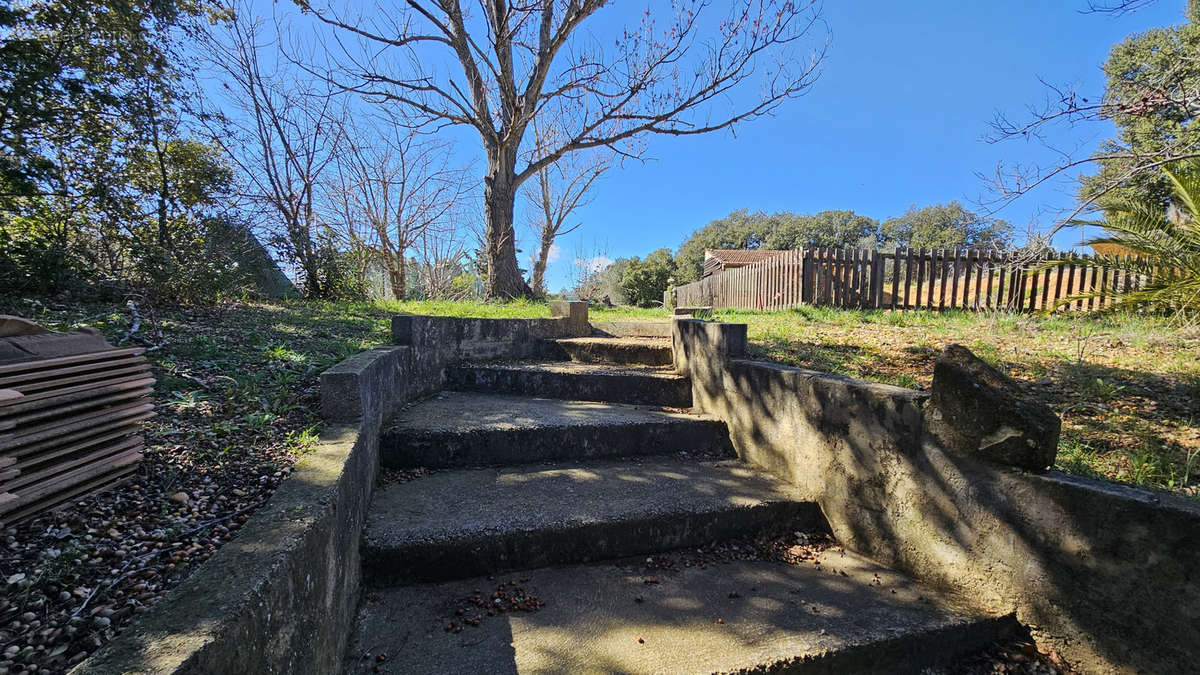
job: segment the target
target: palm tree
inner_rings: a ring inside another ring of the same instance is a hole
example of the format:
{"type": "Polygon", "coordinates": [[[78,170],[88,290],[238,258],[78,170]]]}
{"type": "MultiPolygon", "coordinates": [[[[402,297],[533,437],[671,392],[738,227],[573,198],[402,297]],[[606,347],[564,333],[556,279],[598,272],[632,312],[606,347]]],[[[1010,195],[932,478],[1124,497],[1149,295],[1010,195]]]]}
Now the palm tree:
{"type": "Polygon", "coordinates": [[[1072,220],[1071,225],[1099,227],[1104,235],[1085,242],[1098,252],[1093,258],[1074,258],[1048,262],[1043,267],[1050,268],[1073,264],[1098,272],[1111,271],[1104,286],[1088,292],[1060,299],[1057,304],[1106,295],[1114,299],[1107,309],[1133,309],[1169,313],[1185,320],[1200,311],[1200,161],[1191,160],[1176,166],[1165,168],[1164,173],[1174,190],[1169,208],[1150,201],[1118,202],[1105,205],[1103,221],[1072,220]]]}

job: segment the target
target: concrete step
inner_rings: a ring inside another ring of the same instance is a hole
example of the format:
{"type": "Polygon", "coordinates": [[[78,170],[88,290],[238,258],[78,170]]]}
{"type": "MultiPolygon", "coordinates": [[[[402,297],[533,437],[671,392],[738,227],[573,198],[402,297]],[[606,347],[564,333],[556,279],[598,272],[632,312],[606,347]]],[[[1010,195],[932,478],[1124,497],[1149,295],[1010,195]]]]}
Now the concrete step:
{"type": "Polygon", "coordinates": [[[553,567],[437,584],[368,591],[361,606],[347,664],[347,673],[658,673],[761,672],[818,673],[919,673],[923,668],[944,665],[1013,635],[1018,628],[1012,615],[989,615],[858,556],[829,550],[819,555],[822,564],[737,560],[725,564],[681,566],[672,571],[649,569],[643,559],[566,567],[553,567]],[[493,593],[501,594],[502,607],[515,598],[519,607],[537,611],[507,611],[489,616],[478,604],[494,603],[493,593]]]}
{"type": "Polygon", "coordinates": [[[635,321],[592,321],[591,325],[594,335],[604,337],[649,337],[670,339],[672,335],[672,323],[668,320],[645,320],[635,321]]]}
{"type": "Polygon", "coordinates": [[[554,340],[558,347],[573,361],[592,363],[636,364],[656,366],[667,366],[673,363],[672,348],[670,339],[650,338],[583,337],[554,340]]]}
{"type": "Polygon", "coordinates": [[[460,470],[435,473],[407,482],[388,485],[376,490],[364,530],[363,572],[368,585],[391,585],[451,579],[523,568],[590,561],[657,552],[757,532],[766,526],[784,524],[799,530],[818,530],[827,526],[816,504],[796,501],[794,487],[733,460],[717,462],[676,459],[655,460],[603,462],[522,468],[460,470]]]}
{"type": "Polygon", "coordinates": [[[623,366],[562,361],[545,362],[520,362],[481,364],[461,364],[447,369],[447,388],[453,390],[499,393],[550,398],[686,408],[692,405],[690,380],[668,369],[648,366],[623,366]]]}
{"type": "Polygon", "coordinates": [[[464,392],[444,392],[433,398],[414,404],[393,417],[380,435],[380,458],[384,467],[397,468],[503,465],[549,461],[687,453],[732,456],[732,449],[724,423],[711,417],[618,404],[562,400],[464,392]]]}

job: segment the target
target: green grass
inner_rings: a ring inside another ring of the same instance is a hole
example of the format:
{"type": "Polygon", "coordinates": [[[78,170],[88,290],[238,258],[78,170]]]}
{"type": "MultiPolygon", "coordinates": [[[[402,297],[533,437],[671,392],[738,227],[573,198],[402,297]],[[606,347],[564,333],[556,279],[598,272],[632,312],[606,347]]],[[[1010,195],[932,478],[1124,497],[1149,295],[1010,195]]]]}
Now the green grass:
{"type": "MultiPolygon", "coordinates": [[[[947,343],[960,343],[1023,384],[1030,395],[1046,403],[1064,419],[1058,466],[1065,471],[1200,496],[1200,331],[1155,317],[1132,315],[1061,315],[1046,317],[1000,313],[857,310],[809,307],[773,312],[717,310],[714,320],[748,323],[751,357],[911,388],[928,388],[935,359],[947,343]]],[[[142,332],[161,330],[162,348],[148,354],[156,367],[161,417],[151,424],[151,438],[164,446],[193,448],[202,461],[220,463],[248,448],[266,449],[263,461],[282,462],[307,450],[319,429],[317,379],[319,373],[346,356],[390,340],[390,317],[396,312],[493,318],[534,318],[550,316],[546,302],[493,303],[412,301],[371,303],[249,303],[214,309],[166,312],[142,332]]],[[[59,330],[91,325],[115,338],[127,331],[129,318],[120,306],[60,306],[25,300],[11,311],[31,317],[59,330]]],[[[665,309],[591,308],[590,318],[603,321],[668,319],[665,309]]]]}

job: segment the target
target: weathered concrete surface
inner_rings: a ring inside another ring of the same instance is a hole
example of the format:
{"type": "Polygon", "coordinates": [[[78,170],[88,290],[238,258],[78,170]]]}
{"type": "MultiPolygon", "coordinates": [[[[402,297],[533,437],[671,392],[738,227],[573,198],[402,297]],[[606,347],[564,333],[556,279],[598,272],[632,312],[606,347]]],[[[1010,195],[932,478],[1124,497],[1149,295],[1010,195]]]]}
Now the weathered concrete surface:
{"type": "Polygon", "coordinates": [[[385,406],[433,391],[441,382],[432,376],[415,378],[412,347],[378,347],[349,357],[321,374],[321,413],[326,420],[347,423],[357,422],[362,419],[378,419],[393,412],[385,406]]]}
{"type": "Polygon", "coordinates": [[[567,361],[513,362],[456,365],[447,368],[447,389],[551,398],[685,408],[691,407],[691,385],[687,378],[664,368],[645,366],[621,366],[605,364],[590,364],[567,361]]]}
{"type": "Polygon", "coordinates": [[[369,490],[377,470],[373,436],[342,425],[326,430],[316,451],[296,465],[296,470],[230,542],[128,630],[71,671],[76,675],[131,673],[262,673],[335,672],[342,657],[356,609],[360,576],[358,533],[364,519],[369,490]]]}
{"type": "Polygon", "coordinates": [[[1059,419],[1046,405],[1028,398],[1012,380],[980,359],[963,346],[951,344],[946,348],[935,364],[931,397],[923,409],[926,431],[935,443],[949,451],[996,463],[1037,471],[1048,469],[1055,461],[1061,424],[1059,419]]]}
{"type": "Polygon", "coordinates": [[[360,536],[378,469],[378,434],[383,416],[407,397],[437,387],[440,381],[419,375],[409,348],[382,348],[351,357],[322,375],[322,402],[329,419],[354,422],[327,427],[315,451],[298,462],[293,473],[241,529],[238,537],[226,545],[129,629],[71,671],[77,674],[158,673],[335,673],[340,666],[355,615],[361,581],[360,536]]]}
{"type": "Polygon", "coordinates": [[[389,421],[381,436],[380,453],[382,465],[394,468],[437,467],[515,464],[568,459],[683,453],[732,454],[724,426],[719,420],[700,415],[660,411],[627,405],[461,392],[447,392],[404,409],[389,421]]]}
{"type": "Polygon", "coordinates": [[[1037,637],[1088,673],[1187,672],[1200,663],[1200,521],[1200,502],[1051,472],[1038,476],[946,451],[926,429],[923,419],[924,394],[889,386],[728,357],[722,353],[721,329],[693,327],[696,322],[678,321],[675,340],[692,380],[696,407],[726,420],[739,455],[798,485],[805,497],[819,502],[838,541],[878,561],[1015,612],[1037,637]]]}
{"type": "Polygon", "coordinates": [[[579,562],[655,552],[754,532],[766,526],[794,522],[797,530],[823,530],[823,519],[814,504],[795,501],[793,487],[739,462],[707,462],[678,459],[573,464],[523,469],[478,469],[437,473],[409,482],[386,486],[376,493],[364,533],[364,564],[371,584],[389,584],[448,579],[526,567],[579,562]]]}
{"type": "Polygon", "coordinates": [[[689,363],[695,351],[702,364],[730,358],[738,358],[745,355],[747,344],[747,324],[718,323],[677,317],[672,322],[672,342],[673,364],[677,372],[687,375],[691,370],[689,363]]]}
{"type": "Polygon", "coordinates": [[[554,342],[572,361],[592,363],[637,364],[657,366],[664,366],[672,364],[671,342],[657,338],[621,338],[587,337],[559,339],[554,342]]]}
{"type": "Polygon", "coordinates": [[[677,316],[699,318],[707,318],[711,316],[713,310],[713,306],[694,306],[690,307],[675,307],[672,315],[677,316]]]}
{"type": "Polygon", "coordinates": [[[965,605],[855,555],[826,552],[820,566],[748,561],[668,572],[646,570],[640,560],[560,568],[546,568],[440,584],[367,592],[347,664],[347,673],[413,673],[706,673],[710,672],[913,673],[983,647],[1015,630],[1011,616],[980,614],[965,605]],[[461,620],[454,610],[474,607],[469,601],[480,588],[486,597],[510,577],[546,605],[537,612],[484,616],[479,627],[464,626],[461,633],[445,632],[446,623],[461,620]],[[659,583],[644,583],[651,576],[659,583]]]}
{"type": "Polygon", "coordinates": [[[467,360],[526,359],[547,356],[546,341],[590,334],[590,327],[585,320],[581,322],[578,317],[560,317],[541,319],[488,319],[410,315],[395,315],[392,320],[393,342],[398,345],[414,347],[414,355],[444,363],[467,360]]]}
{"type": "Polygon", "coordinates": [[[643,321],[591,321],[591,326],[593,336],[616,337],[650,337],[666,339],[670,338],[672,329],[670,320],[647,320],[643,321]]]}
{"type": "Polygon", "coordinates": [[[586,335],[589,329],[588,314],[588,303],[584,301],[559,301],[550,301],[549,307],[552,318],[564,318],[568,320],[566,329],[571,335],[586,335]]]}

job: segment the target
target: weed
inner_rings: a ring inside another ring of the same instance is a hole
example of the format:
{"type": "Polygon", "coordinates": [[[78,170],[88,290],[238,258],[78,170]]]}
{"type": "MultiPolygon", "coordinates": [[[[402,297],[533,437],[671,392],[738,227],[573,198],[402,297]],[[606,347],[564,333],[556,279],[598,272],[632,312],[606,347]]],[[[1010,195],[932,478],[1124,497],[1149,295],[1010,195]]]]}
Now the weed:
{"type": "Polygon", "coordinates": [[[315,425],[296,431],[290,432],[286,440],[286,445],[294,454],[305,454],[311,452],[316,448],[319,441],[319,427],[315,425]]]}

